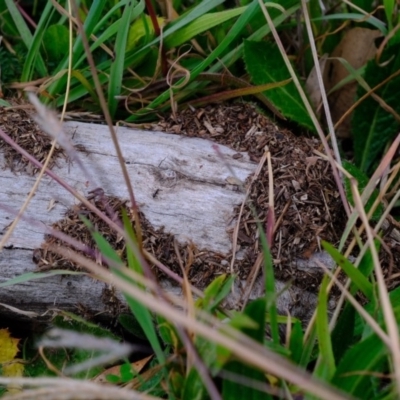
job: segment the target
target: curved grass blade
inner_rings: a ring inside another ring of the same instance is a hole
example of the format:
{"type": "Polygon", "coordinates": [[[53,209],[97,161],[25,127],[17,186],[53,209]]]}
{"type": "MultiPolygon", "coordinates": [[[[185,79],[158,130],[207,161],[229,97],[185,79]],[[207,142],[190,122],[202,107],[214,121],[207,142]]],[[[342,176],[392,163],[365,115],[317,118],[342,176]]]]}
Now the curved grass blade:
{"type": "Polygon", "coordinates": [[[164,43],[167,48],[172,48],[177,47],[186,42],[190,40],[195,36],[210,29],[227,21],[240,15],[247,8],[245,6],[218,12],[205,14],[201,16],[194,21],[183,28],[179,32],[179,34],[173,35],[166,39],[164,43]]]}
{"type": "Polygon", "coordinates": [[[116,41],[114,50],[115,56],[114,60],[111,65],[108,92],[108,105],[111,117],[113,117],[117,109],[118,101],[116,98],[121,92],[124,69],[125,52],[126,48],[127,40],[130,28],[130,22],[136,15],[136,3],[129,1],[125,8],[119,24],[119,29],[116,37],[116,41]]]}

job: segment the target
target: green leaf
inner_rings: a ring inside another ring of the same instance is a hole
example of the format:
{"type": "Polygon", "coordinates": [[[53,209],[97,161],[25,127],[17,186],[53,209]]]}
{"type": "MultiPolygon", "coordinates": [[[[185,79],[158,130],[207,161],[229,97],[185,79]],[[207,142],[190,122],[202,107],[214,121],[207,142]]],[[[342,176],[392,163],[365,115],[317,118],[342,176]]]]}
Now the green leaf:
{"type": "Polygon", "coordinates": [[[300,321],[295,321],[292,327],[289,343],[289,348],[291,353],[290,357],[292,361],[296,364],[300,363],[302,352],[304,336],[303,329],[300,321]]]}
{"type": "Polygon", "coordinates": [[[277,344],[280,342],[279,336],[278,315],[276,303],[276,296],[275,281],[273,263],[272,255],[264,232],[262,227],[260,223],[257,223],[263,252],[264,269],[265,279],[265,289],[266,309],[268,312],[269,322],[271,330],[271,335],[274,343],[277,344]]]}
{"type": "Polygon", "coordinates": [[[323,378],[324,381],[329,381],[334,374],[336,369],[332,346],[331,338],[329,330],[328,309],[327,307],[328,303],[328,296],[327,289],[329,282],[329,278],[325,275],[321,284],[318,298],[318,302],[316,322],[316,327],[318,339],[318,343],[320,352],[316,369],[314,373],[317,377],[323,378]]]}
{"type": "Polygon", "coordinates": [[[184,386],[183,390],[182,399],[205,400],[209,398],[206,392],[205,387],[197,369],[192,367],[184,382],[184,386]]]}
{"type": "Polygon", "coordinates": [[[60,25],[52,25],[48,28],[46,30],[43,37],[43,45],[47,55],[48,59],[53,62],[58,62],[64,57],[66,52],[69,47],[69,31],[64,25],[60,25]]]}
{"type": "Polygon", "coordinates": [[[353,306],[351,303],[347,302],[344,307],[334,328],[332,334],[332,346],[335,359],[336,363],[339,363],[344,354],[355,341],[355,318],[356,314],[353,306]]]}
{"type": "MultiPolygon", "coordinates": [[[[343,167],[357,180],[359,192],[362,193],[364,189],[367,185],[369,181],[368,176],[356,166],[345,160],[343,160],[343,167]]],[[[354,206],[354,201],[350,181],[346,176],[344,182],[345,186],[346,196],[350,203],[354,206]]],[[[368,213],[372,206],[375,201],[379,195],[379,192],[376,188],[372,193],[370,197],[365,205],[365,211],[368,213]]],[[[371,217],[371,221],[378,221],[381,217],[384,211],[383,205],[379,204],[371,217]]]]}
{"type": "Polygon", "coordinates": [[[124,9],[120,22],[116,38],[114,51],[115,57],[111,65],[108,92],[108,107],[112,118],[117,110],[118,102],[116,96],[120,95],[122,86],[122,82],[124,71],[124,64],[126,52],[127,42],[130,26],[130,22],[137,11],[136,9],[137,3],[133,1],[132,2],[128,2],[124,9]]]}
{"type": "MultiPolygon", "coordinates": [[[[160,363],[164,364],[166,359],[156,332],[150,311],[138,301],[134,298],[124,293],[124,296],[133,314],[139,323],[157,356],[160,363]]],[[[84,222],[89,228],[95,241],[103,256],[108,260],[120,265],[123,264],[121,259],[117,253],[100,233],[94,230],[90,222],[86,218],[81,217],[84,222]]],[[[111,266],[110,267],[114,274],[134,285],[136,284],[119,269],[111,266]]]]}
{"type": "Polygon", "coordinates": [[[0,289],[5,287],[30,281],[37,279],[41,279],[58,275],[87,275],[83,272],[72,271],[66,270],[53,270],[48,272],[43,273],[39,273],[29,272],[8,280],[4,282],[0,283],[0,289]]]}
{"type": "Polygon", "coordinates": [[[39,50],[42,43],[43,37],[46,27],[54,13],[55,10],[51,2],[48,2],[45,8],[42,13],[38,24],[31,42],[28,48],[28,52],[23,69],[21,77],[21,81],[28,81],[32,79],[34,69],[35,67],[41,77],[47,77],[48,75],[46,65],[43,60],[39,50]]]}
{"type": "Polygon", "coordinates": [[[334,260],[344,271],[352,281],[357,288],[371,301],[373,297],[373,286],[363,274],[346,258],[340,254],[340,252],[327,242],[321,241],[324,248],[331,256],[334,260]]]}
{"type": "MultiPolygon", "coordinates": [[[[230,379],[224,379],[223,382],[222,396],[224,400],[248,399],[255,400],[273,399],[270,395],[265,392],[258,390],[250,385],[246,386],[240,383],[230,379]]],[[[263,343],[265,334],[265,322],[266,300],[265,298],[261,298],[248,304],[244,312],[248,316],[258,323],[257,329],[252,329],[244,328],[243,331],[246,335],[260,343],[263,343]]],[[[264,373],[239,361],[231,361],[226,365],[225,369],[241,377],[261,383],[265,382],[265,378],[264,373]]]]}
{"type": "MultiPolygon", "coordinates": [[[[254,84],[259,85],[263,84],[280,82],[290,78],[290,74],[286,66],[277,46],[269,42],[258,42],[246,40],[244,43],[244,60],[248,71],[254,84]]],[[[310,117],[296,88],[295,84],[292,82],[284,86],[270,90],[264,93],[271,102],[284,116],[310,130],[314,132],[315,128],[310,117]]]]}
{"type": "Polygon", "coordinates": [[[190,24],[181,29],[177,34],[173,35],[166,39],[165,44],[167,48],[171,48],[179,46],[184,43],[190,40],[195,36],[210,29],[227,21],[241,14],[247,7],[239,7],[219,12],[211,13],[202,15],[190,24]]]}
{"type": "MultiPolygon", "coordinates": [[[[390,144],[393,139],[399,130],[400,124],[391,113],[385,111],[370,95],[355,109],[352,121],[352,132],[354,140],[355,164],[365,173],[369,174],[376,163],[382,154],[386,145],[390,144]]],[[[400,69],[400,45],[395,45],[384,50],[379,63],[384,63],[384,66],[377,65],[374,59],[368,62],[364,78],[371,88],[375,87],[378,84],[400,69]]],[[[398,113],[400,113],[400,105],[397,94],[400,89],[400,76],[396,76],[376,91],[374,92],[379,96],[391,107],[398,113]]],[[[358,87],[357,98],[362,97],[366,92],[362,87],[358,87]]]]}
{"type": "Polygon", "coordinates": [[[118,317],[118,321],[124,329],[125,329],[136,337],[142,339],[146,339],[146,336],[143,330],[137,320],[133,315],[129,314],[120,314],[118,317]]]}
{"type": "Polygon", "coordinates": [[[200,299],[195,304],[200,308],[208,311],[213,312],[229,293],[235,280],[235,276],[227,276],[226,274],[222,274],[212,281],[209,285],[204,291],[204,298],[200,299]]]}
{"type": "Polygon", "coordinates": [[[0,100],[0,106],[9,107],[12,105],[6,101],[7,100],[1,99],[0,100]]]}
{"type": "Polygon", "coordinates": [[[387,356],[387,348],[380,338],[375,335],[371,335],[366,339],[358,343],[349,349],[338,365],[332,383],[336,386],[352,395],[354,398],[367,399],[375,398],[373,392],[373,386],[371,382],[372,377],[369,375],[373,372],[384,372],[381,367],[387,356]]]}

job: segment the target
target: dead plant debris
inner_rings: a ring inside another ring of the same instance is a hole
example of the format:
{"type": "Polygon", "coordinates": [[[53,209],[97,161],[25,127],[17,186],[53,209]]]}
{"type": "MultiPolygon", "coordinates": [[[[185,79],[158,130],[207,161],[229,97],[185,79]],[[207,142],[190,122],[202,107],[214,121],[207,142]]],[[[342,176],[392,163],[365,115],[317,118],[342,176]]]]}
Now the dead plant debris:
{"type": "MultiPolygon", "coordinates": [[[[287,130],[278,127],[249,104],[227,104],[194,110],[185,110],[173,117],[166,118],[151,127],[156,130],[210,139],[239,151],[247,151],[254,162],[259,162],[267,146],[271,153],[274,184],[275,226],[274,245],[272,249],[276,278],[291,282],[300,288],[312,291],[318,290],[322,272],[296,268],[296,260],[309,258],[319,247],[320,238],[326,240],[334,245],[338,243],[346,222],[346,216],[328,163],[314,154],[313,150],[319,147],[320,143],[316,138],[297,137],[287,130]]],[[[230,272],[231,255],[224,255],[197,248],[192,244],[176,244],[173,236],[162,229],[155,229],[140,213],[140,219],[143,236],[143,248],[175,273],[182,275],[180,262],[193,286],[202,288],[218,275],[230,272]]],[[[250,187],[250,199],[256,211],[256,217],[246,204],[239,223],[238,246],[240,256],[235,259],[234,272],[244,279],[250,275],[261,251],[258,238],[256,218],[265,225],[268,209],[268,171],[265,163],[258,179],[250,187]]],[[[67,211],[65,218],[54,224],[54,228],[82,242],[86,247],[85,254],[100,264],[104,263],[92,237],[90,230],[81,220],[81,214],[101,233],[125,261],[125,240],[111,230],[109,226],[81,204],[67,211]]],[[[80,269],[74,263],[49,251],[48,244],[61,244],[61,240],[48,235],[41,248],[35,252],[35,259],[40,270],[51,268],[80,269]]],[[[128,209],[126,201],[100,193],[90,199],[93,205],[115,220],[121,220],[121,208],[128,209]]],[[[171,279],[154,267],[158,279],[171,279]]],[[[240,204],[234,212],[239,216],[240,204]]]]}
{"type": "MultiPolygon", "coordinates": [[[[191,244],[186,245],[175,243],[174,235],[164,232],[164,228],[154,229],[141,212],[139,215],[143,236],[142,240],[143,248],[171,270],[181,276],[181,270],[179,264],[180,259],[191,282],[198,287],[202,287],[213,279],[217,273],[227,272],[228,261],[222,255],[208,251],[201,251],[191,244]]],[[[125,240],[114,231],[100,218],[81,203],[66,211],[64,218],[51,225],[53,229],[57,230],[82,243],[85,248],[77,252],[90,258],[101,265],[107,265],[93,239],[91,229],[83,221],[82,216],[89,222],[91,227],[101,234],[119,255],[124,262],[126,262],[126,247],[125,240]]],[[[72,261],[63,257],[48,248],[54,245],[61,245],[72,248],[69,244],[52,235],[46,235],[45,241],[40,248],[35,250],[33,260],[38,266],[39,271],[54,269],[81,270],[81,268],[72,261]]],[[[111,196],[107,196],[100,190],[93,196],[88,197],[89,201],[97,208],[115,221],[122,221],[122,209],[129,211],[127,201],[111,196]]],[[[158,270],[153,269],[158,279],[165,279],[166,275],[158,270]]],[[[133,215],[129,214],[133,224],[133,215]]]]}
{"type": "MultiPolygon", "coordinates": [[[[30,108],[20,105],[14,101],[13,107],[4,107],[0,106],[0,128],[6,133],[21,147],[43,164],[51,148],[51,139],[47,134],[43,133],[31,116],[30,108]]],[[[0,138],[0,147],[3,151],[6,163],[6,167],[10,168],[13,172],[24,172],[30,175],[36,174],[39,170],[36,166],[32,165],[27,159],[0,138]]],[[[50,161],[49,168],[54,166],[57,158],[64,155],[62,148],[56,148],[50,161]]]]}
{"type": "MultiPolygon", "coordinates": [[[[319,139],[312,137],[296,136],[291,132],[278,126],[270,119],[259,113],[254,105],[247,103],[220,104],[198,109],[187,109],[163,119],[159,123],[152,125],[152,129],[189,136],[205,138],[230,147],[239,152],[248,152],[254,162],[259,163],[266,149],[271,152],[274,187],[274,202],[275,218],[274,245],[271,250],[274,260],[276,277],[281,280],[293,282],[298,287],[313,291],[318,289],[322,272],[297,269],[296,260],[307,259],[320,248],[320,239],[325,240],[336,246],[343,232],[347,219],[331,170],[329,163],[316,156],[314,149],[323,150],[319,139]]],[[[238,237],[239,248],[246,256],[235,265],[235,270],[245,277],[255,264],[260,250],[255,217],[246,203],[240,222],[238,237]]],[[[256,218],[265,226],[267,219],[269,200],[268,190],[269,180],[266,162],[257,180],[252,184],[249,198],[256,211],[256,218]]],[[[390,267],[400,265],[400,245],[390,238],[388,231],[383,239],[387,242],[386,250],[382,252],[382,266],[390,289],[399,285],[400,269],[390,267]]],[[[235,211],[238,217],[240,205],[235,211]]],[[[250,177],[246,185],[250,185],[250,177]]]]}
{"type": "MultiPolygon", "coordinates": [[[[233,104],[231,105],[211,105],[205,108],[194,110],[187,109],[177,115],[162,120],[152,129],[210,139],[240,152],[248,152],[252,160],[258,163],[267,148],[271,152],[274,187],[274,198],[276,223],[274,244],[272,251],[278,279],[289,280],[302,287],[310,287],[310,279],[306,279],[309,274],[296,270],[295,259],[309,257],[319,249],[319,240],[324,239],[335,245],[339,240],[346,222],[346,216],[331,171],[329,163],[321,159],[312,152],[321,145],[316,138],[299,137],[287,130],[280,128],[267,118],[259,113],[252,104],[233,104]]],[[[238,243],[246,255],[243,261],[245,270],[249,270],[255,262],[260,251],[257,230],[256,218],[265,225],[267,218],[269,199],[268,192],[269,180],[266,162],[259,176],[252,185],[249,198],[256,212],[255,217],[247,204],[240,220],[238,243]]],[[[236,208],[237,216],[240,207],[236,208]]]]}

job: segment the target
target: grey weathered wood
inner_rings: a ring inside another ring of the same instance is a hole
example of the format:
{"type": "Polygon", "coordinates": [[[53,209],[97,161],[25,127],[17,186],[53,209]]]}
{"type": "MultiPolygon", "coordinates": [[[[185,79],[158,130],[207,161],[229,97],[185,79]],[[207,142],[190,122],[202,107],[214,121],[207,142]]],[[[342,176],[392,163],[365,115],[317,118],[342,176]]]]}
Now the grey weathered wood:
{"type": "MultiPolygon", "coordinates": [[[[224,146],[219,146],[219,155],[215,150],[212,143],[206,140],[155,132],[151,132],[118,127],[118,138],[140,209],[155,228],[163,226],[181,242],[191,240],[199,247],[227,254],[231,252],[231,241],[226,230],[232,225],[233,208],[244,200],[244,194],[231,184],[233,176],[243,181],[254,173],[256,166],[244,152],[241,158],[233,157],[236,152],[224,146]],[[152,196],[157,189],[157,197],[152,196]]],[[[88,174],[83,173],[77,162],[70,163],[60,159],[53,171],[77,190],[86,195],[89,190],[102,187],[108,195],[128,198],[128,194],[109,134],[106,126],[69,121],[65,126],[66,133],[79,148],[78,155],[88,174]]],[[[40,226],[50,225],[63,217],[63,213],[76,202],[72,195],[46,176],[31,202],[26,214],[28,221],[21,221],[7,244],[10,248],[4,249],[0,256],[0,283],[26,272],[34,271],[36,267],[32,260],[32,253],[43,241],[43,230],[40,226]],[[28,223],[29,219],[39,221],[40,225],[28,223]],[[54,207],[48,208],[55,201],[54,207]]],[[[105,285],[88,277],[70,276],[63,278],[57,276],[32,281],[0,289],[0,302],[27,311],[33,311],[41,315],[50,309],[76,310],[78,302],[94,314],[107,312],[105,305],[99,300],[105,285]]],[[[18,210],[36,179],[23,173],[16,174],[4,167],[0,177],[0,203],[18,210]]],[[[4,233],[14,216],[0,208],[0,234],[4,233]]],[[[285,300],[280,303],[281,313],[293,307],[293,289],[284,296],[285,300]]],[[[259,281],[250,298],[258,297],[263,289],[259,281]]],[[[315,304],[315,295],[304,293],[311,303],[315,304]]],[[[180,290],[165,282],[167,290],[176,292],[180,290]]],[[[1,314],[13,314],[10,310],[1,307],[1,314]]],[[[4,164],[4,158],[0,153],[0,164],[4,164]]]]}

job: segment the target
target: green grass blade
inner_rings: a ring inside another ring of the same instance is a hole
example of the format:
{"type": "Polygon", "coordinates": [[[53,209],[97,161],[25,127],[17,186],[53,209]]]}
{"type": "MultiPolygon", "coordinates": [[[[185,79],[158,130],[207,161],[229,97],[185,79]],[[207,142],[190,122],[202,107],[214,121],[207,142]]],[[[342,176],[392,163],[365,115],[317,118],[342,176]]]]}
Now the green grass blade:
{"type": "Polygon", "coordinates": [[[303,347],[304,335],[302,326],[300,321],[295,321],[293,324],[290,337],[289,346],[290,351],[291,355],[290,358],[295,364],[299,364],[301,360],[302,351],[303,347]]]}
{"type": "Polygon", "coordinates": [[[14,285],[19,284],[38,279],[42,279],[58,275],[86,275],[86,272],[81,272],[65,270],[53,270],[48,272],[42,273],[37,273],[31,272],[25,273],[14,278],[8,280],[4,282],[0,283],[0,288],[2,288],[14,285]]]}
{"type": "MultiPolygon", "coordinates": [[[[90,8],[85,20],[83,24],[83,29],[88,39],[94,31],[94,29],[97,25],[103,11],[103,9],[106,4],[106,2],[102,0],[94,0],[90,8]]],[[[79,66],[81,62],[85,59],[84,49],[81,36],[79,35],[75,40],[73,46],[73,69],[76,70],[79,66]],[[76,60],[81,57],[77,63],[76,60]]],[[[55,83],[50,86],[48,90],[51,95],[59,94],[65,86],[66,82],[58,79],[55,83]]],[[[65,58],[60,63],[56,69],[55,73],[65,70],[68,66],[68,59],[69,55],[67,54],[65,58]]],[[[62,105],[64,101],[64,95],[61,103],[57,103],[57,107],[58,106],[62,105]]],[[[74,100],[69,99],[70,102],[74,100]]]]}
{"type": "MultiPolygon", "coordinates": [[[[132,297],[124,293],[123,294],[133,314],[139,323],[151,345],[160,363],[165,363],[165,358],[153,321],[151,314],[142,304],[132,297]]],[[[93,228],[88,220],[84,218],[81,218],[89,228],[96,243],[103,256],[108,260],[112,261],[117,264],[124,265],[120,257],[103,236],[98,232],[93,230],[93,228]]],[[[129,282],[133,285],[137,284],[124,274],[122,270],[118,268],[110,267],[114,274],[129,282]]]]}
{"type": "MultiPolygon", "coordinates": [[[[215,73],[231,65],[243,56],[243,44],[240,44],[224,56],[219,61],[219,57],[215,64],[210,67],[206,72],[215,73]]],[[[285,14],[281,13],[274,9],[271,10],[271,15],[275,16],[274,21],[275,26],[279,26],[284,20],[296,12],[299,8],[299,3],[295,0],[285,0],[280,3],[287,9],[285,14]]],[[[254,40],[260,40],[270,32],[268,25],[264,25],[250,36],[249,39],[254,40]]],[[[168,100],[170,91],[166,91],[153,101],[153,107],[155,103],[158,106],[168,100]]],[[[197,89],[204,85],[203,83],[193,82],[187,86],[188,91],[192,93],[197,89]]],[[[141,118],[136,115],[133,115],[126,120],[129,121],[135,121],[141,118]]],[[[205,68],[213,62],[215,57],[209,62],[205,60],[206,64],[205,68]]],[[[203,73],[202,65],[200,65],[197,74],[203,73]]],[[[191,77],[193,77],[192,73],[191,77]]]]}
{"type": "MultiPolygon", "coordinates": [[[[143,271],[142,267],[131,246],[127,245],[126,250],[128,265],[132,270],[142,275],[143,275],[143,271]]],[[[122,209],[122,217],[125,231],[132,242],[136,245],[137,241],[136,236],[131,222],[128,216],[126,209],[122,209]]]]}
{"type": "MultiPolygon", "coordinates": [[[[175,21],[163,31],[163,39],[165,40],[176,31],[188,24],[200,16],[216,7],[224,2],[226,0],[205,0],[195,7],[192,10],[175,21]]],[[[124,60],[124,67],[131,66],[138,60],[139,60],[154,46],[159,46],[160,36],[141,48],[130,53],[127,53],[124,60]]],[[[88,93],[80,86],[79,86],[72,89],[69,98],[69,102],[77,100],[88,93]]],[[[111,66],[111,61],[107,60],[99,64],[96,68],[100,71],[108,72],[111,66]]],[[[99,78],[102,85],[108,81],[108,75],[100,74],[99,78]]],[[[62,105],[64,101],[64,96],[62,96],[57,99],[56,104],[58,106],[62,105]]],[[[85,77],[89,79],[91,75],[90,71],[85,71],[85,77]]],[[[59,91],[54,90],[54,93],[58,93],[59,91]]]]}
{"type": "Polygon", "coordinates": [[[358,343],[348,350],[338,365],[335,375],[331,382],[342,390],[347,392],[356,398],[363,399],[371,399],[375,398],[374,396],[371,373],[376,372],[382,372],[384,363],[387,356],[387,349],[382,340],[375,335],[371,335],[370,337],[358,343]]]}
{"type": "MultiPolygon", "coordinates": [[[[355,164],[364,172],[368,174],[372,171],[374,165],[382,154],[386,145],[390,143],[396,135],[399,129],[400,125],[394,116],[383,108],[376,100],[369,96],[355,109],[352,121],[352,133],[354,141],[355,164]]],[[[365,74],[365,79],[371,88],[373,88],[391,75],[400,69],[400,44],[389,47],[384,50],[380,62],[387,64],[383,66],[377,65],[374,59],[368,62],[365,74]]],[[[391,107],[398,113],[400,113],[400,104],[397,97],[397,90],[400,85],[400,76],[396,76],[375,92],[379,96],[391,107]]],[[[360,99],[366,92],[363,88],[359,87],[357,95],[360,99]]]]}
{"type": "MultiPolygon", "coordinates": [[[[243,328],[242,330],[246,335],[260,343],[263,343],[265,332],[265,319],[267,302],[266,298],[261,298],[249,303],[244,312],[244,314],[257,323],[257,329],[243,328]]],[[[256,400],[273,399],[270,395],[255,388],[245,386],[241,383],[236,382],[232,380],[224,379],[222,391],[223,399],[226,400],[247,399],[256,400]]],[[[238,375],[259,382],[264,382],[265,378],[262,372],[252,367],[250,367],[238,361],[230,361],[225,367],[225,369],[238,375]]]]}
{"type": "Polygon", "coordinates": [[[317,18],[312,19],[312,22],[316,21],[343,20],[347,21],[352,20],[358,21],[363,20],[363,22],[368,23],[382,32],[383,35],[386,36],[388,32],[388,30],[385,23],[373,16],[366,18],[364,14],[356,13],[336,13],[317,18]]]}
{"type": "Polygon", "coordinates": [[[44,32],[44,22],[46,21],[47,26],[47,16],[53,8],[50,2],[47,3],[33,37],[29,29],[16,6],[15,5],[13,0],[5,0],[9,11],[20,34],[22,39],[28,50],[26,61],[22,72],[21,81],[29,81],[32,75],[35,66],[40,76],[44,77],[48,75],[46,66],[39,52],[39,47],[41,43],[41,39],[44,32]]]}
{"type": "Polygon", "coordinates": [[[237,8],[231,9],[219,12],[205,14],[201,16],[195,20],[190,24],[179,30],[178,34],[169,36],[165,41],[165,47],[170,48],[177,47],[186,42],[190,40],[197,35],[210,29],[240,15],[247,7],[239,7],[237,8]]]}
{"type": "Polygon", "coordinates": [[[136,16],[135,13],[137,4],[133,2],[128,2],[121,17],[114,49],[115,58],[111,66],[108,91],[108,107],[112,118],[117,110],[118,102],[117,97],[121,92],[123,75],[124,71],[125,53],[130,26],[130,21],[136,16]]]}
{"type": "Polygon", "coordinates": [[[328,311],[328,299],[327,288],[330,280],[325,276],[322,281],[319,293],[319,298],[317,310],[316,325],[316,329],[318,337],[318,343],[320,351],[316,369],[314,372],[315,376],[322,378],[325,381],[330,381],[334,374],[336,369],[329,328],[328,311]]]}
{"type": "Polygon", "coordinates": [[[260,239],[262,247],[264,259],[265,289],[265,295],[271,330],[271,336],[275,344],[278,344],[280,340],[279,337],[278,314],[276,304],[276,297],[275,280],[273,266],[273,261],[272,257],[266,237],[261,225],[258,222],[258,228],[260,235],[260,239]]]}
{"type": "MultiPolygon", "coordinates": [[[[220,44],[211,53],[207,58],[191,71],[191,80],[193,80],[211,64],[215,60],[224,52],[229,45],[242,31],[251,18],[252,18],[259,8],[258,2],[257,0],[253,0],[247,7],[246,9],[240,16],[226,36],[220,44]]],[[[167,90],[153,101],[146,109],[142,110],[142,112],[146,112],[149,110],[156,108],[165,102],[170,98],[170,90],[167,90]]],[[[132,116],[126,120],[129,121],[133,121],[137,119],[137,116],[132,116]]],[[[176,83],[177,88],[178,86],[183,83],[183,78],[176,83]]]]}
{"type": "Polygon", "coordinates": [[[329,254],[333,259],[343,270],[351,280],[354,285],[371,301],[373,297],[373,286],[363,274],[363,273],[354,266],[348,259],[341,255],[339,251],[335,249],[332,245],[322,240],[322,246],[329,254]]]}
{"type": "Polygon", "coordinates": [[[24,20],[18,9],[14,0],[5,0],[5,3],[15,25],[20,35],[22,40],[27,48],[29,49],[31,45],[32,41],[32,35],[30,30],[24,20]]]}

